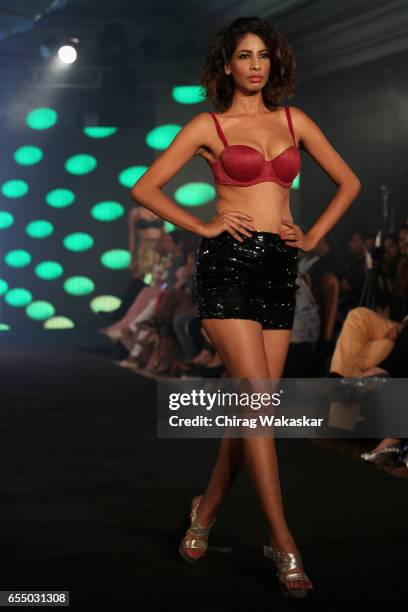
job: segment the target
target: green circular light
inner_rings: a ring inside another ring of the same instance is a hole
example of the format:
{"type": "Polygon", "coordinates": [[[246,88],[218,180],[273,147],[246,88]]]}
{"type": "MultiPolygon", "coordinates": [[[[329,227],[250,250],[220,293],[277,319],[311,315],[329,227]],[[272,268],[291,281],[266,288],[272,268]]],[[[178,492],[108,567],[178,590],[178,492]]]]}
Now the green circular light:
{"type": "Polygon", "coordinates": [[[97,161],[95,157],[88,154],[77,154],[67,159],[64,165],[65,169],[71,174],[78,175],[84,175],[93,171],[97,166],[97,161]]]}
{"type": "Polygon", "coordinates": [[[26,232],[30,237],[35,238],[43,238],[47,237],[53,233],[54,229],[53,225],[49,222],[45,220],[35,220],[26,225],[26,232]]]}
{"type": "Polygon", "coordinates": [[[10,290],[6,293],[4,298],[7,303],[11,306],[16,307],[23,307],[27,305],[32,299],[32,294],[27,290],[23,288],[15,288],[10,290]]]}
{"type": "Polygon", "coordinates": [[[56,189],[49,192],[46,196],[46,200],[47,204],[55,208],[63,208],[68,206],[74,202],[75,196],[73,192],[67,189],[56,189]]]}
{"type": "Polygon", "coordinates": [[[110,136],[114,134],[118,131],[118,127],[103,127],[100,126],[96,127],[87,127],[83,128],[84,133],[88,136],[92,138],[105,138],[110,136]]]}
{"type": "Polygon", "coordinates": [[[38,163],[42,160],[43,156],[43,152],[39,147],[35,146],[27,146],[29,145],[18,148],[15,152],[13,157],[18,164],[27,166],[32,165],[38,163]]]}
{"type": "Polygon", "coordinates": [[[131,256],[129,250],[119,249],[115,249],[113,250],[107,251],[101,256],[100,260],[103,265],[111,269],[123,269],[129,267],[131,256]]]}
{"type": "Polygon", "coordinates": [[[172,124],[164,124],[166,125],[159,126],[150,131],[147,135],[145,140],[147,145],[152,148],[156,150],[163,150],[167,148],[171,143],[177,134],[182,128],[180,125],[172,124]]]}
{"type": "Polygon", "coordinates": [[[56,316],[50,318],[44,322],[43,327],[46,329],[52,329],[50,330],[59,329],[63,329],[74,328],[74,324],[72,320],[66,317],[60,316],[56,316]]]}
{"type": "Polygon", "coordinates": [[[19,179],[15,179],[4,182],[1,189],[4,196],[10,198],[16,198],[24,196],[29,190],[28,184],[24,181],[19,179]]]}
{"type": "Polygon", "coordinates": [[[0,278],[0,295],[3,295],[8,289],[8,284],[5,280],[0,278]]]}
{"type": "Polygon", "coordinates": [[[204,102],[206,98],[206,93],[205,89],[200,86],[175,86],[172,91],[172,98],[177,102],[183,104],[194,104],[204,102]]]}
{"type": "Polygon", "coordinates": [[[115,220],[124,215],[124,207],[120,203],[113,201],[107,201],[105,202],[101,202],[93,206],[91,210],[91,215],[99,221],[107,222],[115,220]]]}
{"type": "Polygon", "coordinates": [[[175,193],[175,197],[176,201],[185,206],[200,206],[208,202],[214,198],[216,194],[216,191],[213,185],[201,182],[192,182],[184,185],[177,189],[175,193]]]}
{"type": "Polygon", "coordinates": [[[77,232],[68,235],[63,239],[63,243],[65,247],[69,250],[77,252],[81,252],[87,250],[93,246],[94,242],[93,238],[89,234],[82,232],[77,232]]]}
{"type": "Polygon", "coordinates": [[[14,218],[12,214],[6,211],[0,211],[0,229],[5,229],[11,226],[14,222],[14,218]]]}
{"type": "Polygon", "coordinates": [[[0,331],[5,331],[10,330],[10,326],[9,325],[4,323],[0,323],[0,331]]]}
{"type": "Polygon", "coordinates": [[[115,310],[119,307],[121,303],[120,299],[114,296],[110,295],[101,295],[92,299],[90,303],[90,307],[93,312],[97,313],[101,311],[111,312],[111,311],[115,310]]]}
{"type": "Polygon", "coordinates": [[[90,293],[94,290],[95,286],[92,280],[87,277],[83,276],[73,276],[65,280],[63,286],[66,292],[72,295],[79,296],[86,295],[90,293]]]}
{"type": "Polygon", "coordinates": [[[26,309],[26,313],[28,317],[37,320],[42,320],[47,319],[55,313],[55,309],[53,305],[46,301],[42,301],[38,300],[39,301],[34,301],[29,304],[26,309]]]}
{"type": "Polygon", "coordinates": [[[35,270],[35,274],[40,278],[44,280],[53,280],[59,277],[63,274],[63,269],[62,265],[57,262],[53,261],[44,261],[36,265],[35,270]]]}
{"type": "Polygon", "coordinates": [[[118,177],[119,183],[123,186],[129,189],[133,187],[136,182],[149,168],[145,166],[133,166],[135,167],[130,167],[121,171],[118,177]]]}
{"type": "Polygon", "coordinates": [[[30,264],[32,259],[31,255],[26,251],[22,249],[18,249],[7,252],[4,258],[7,264],[12,267],[24,267],[30,264]]]}
{"type": "Polygon", "coordinates": [[[295,178],[292,184],[292,189],[299,189],[300,187],[300,172],[295,178]]]}
{"type": "Polygon", "coordinates": [[[56,111],[50,108],[46,107],[41,107],[30,111],[26,117],[26,122],[29,127],[33,129],[40,130],[48,129],[52,127],[56,124],[58,120],[58,116],[56,111]]]}

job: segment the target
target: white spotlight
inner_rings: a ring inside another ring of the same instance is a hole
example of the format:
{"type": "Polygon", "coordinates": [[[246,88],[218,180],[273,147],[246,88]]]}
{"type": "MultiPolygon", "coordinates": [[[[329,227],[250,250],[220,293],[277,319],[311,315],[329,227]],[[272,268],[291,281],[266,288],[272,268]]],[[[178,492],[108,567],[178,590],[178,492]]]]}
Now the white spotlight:
{"type": "Polygon", "coordinates": [[[58,49],[58,57],[61,62],[65,64],[71,64],[76,61],[78,55],[76,49],[71,45],[64,45],[58,49]]]}

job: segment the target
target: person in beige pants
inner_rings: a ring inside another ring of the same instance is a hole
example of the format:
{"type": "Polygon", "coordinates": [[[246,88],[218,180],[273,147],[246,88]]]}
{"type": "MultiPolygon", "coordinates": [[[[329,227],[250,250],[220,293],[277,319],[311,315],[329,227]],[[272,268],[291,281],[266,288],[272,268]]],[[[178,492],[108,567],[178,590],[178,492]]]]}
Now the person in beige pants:
{"type": "Polygon", "coordinates": [[[386,316],[367,307],[356,307],[349,311],[343,325],[331,360],[330,371],[335,372],[345,377],[358,377],[367,375],[366,371],[381,363],[391,353],[396,338],[403,325],[386,317],[386,316]]]}
{"type": "MultiPolygon", "coordinates": [[[[346,377],[360,377],[386,373],[385,370],[377,367],[392,351],[396,339],[404,324],[393,321],[382,314],[366,307],[356,307],[349,311],[344,323],[336,344],[335,350],[331,359],[330,372],[334,372],[346,377]]],[[[377,446],[368,453],[364,453],[361,457],[371,461],[375,460],[379,451],[386,448],[391,451],[399,443],[400,439],[384,438],[377,446]]]]}

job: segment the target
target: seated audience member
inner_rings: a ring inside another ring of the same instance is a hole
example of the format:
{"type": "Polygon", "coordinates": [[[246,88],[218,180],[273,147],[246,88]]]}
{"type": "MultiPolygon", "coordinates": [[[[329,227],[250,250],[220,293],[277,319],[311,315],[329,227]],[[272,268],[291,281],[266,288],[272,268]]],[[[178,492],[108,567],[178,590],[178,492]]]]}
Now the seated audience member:
{"type": "Polygon", "coordinates": [[[352,235],[348,243],[349,252],[344,263],[340,278],[339,320],[342,322],[350,309],[358,306],[362,288],[366,277],[366,272],[367,268],[366,264],[368,251],[366,245],[366,233],[362,230],[356,230],[352,235]]]}
{"type": "Polygon", "coordinates": [[[312,288],[316,287],[324,274],[332,272],[338,279],[341,274],[341,267],[339,263],[339,258],[336,252],[333,239],[329,235],[324,237],[323,237],[312,251],[304,253],[299,260],[299,273],[308,273],[311,283],[312,288]]]}
{"type": "Polygon", "coordinates": [[[376,233],[371,231],[364,231],[365,238],[364,243],[365,243],[366,251],[370,251],[375,245],[376,235],[376,233]]]}
{"type": "Polygon", "coordinates": [[[391,292],[391,306],[389,315],[395,320],[401,320],[408,309],[408,226],[404,224],[399,230],[398,239],[400,255],[395,271],[394,277],[391,283],[390,294],[391,292]]]}
{"type": "Polygon", "coordinates": [[[312,291],[302,276],[299,276],[297,280],[298,288],[296,292],[296,305],[292,332],[290,342],[294,344],[305,343],[314,344],[318,340],[320,332],[320,324],[319,307],[315,299],[312,291]]]}
{"type": "Polygon", "coordinates": [[[381,265],[381,269],[383,273],[387,283],[388,290],[390,290],[396,271],[400,258],[400,254],[397,234],[389,234],[384,238],[383,250],[383,260],[381,265]]]}
{"type": "MultiPolygon", "coordinates": [[[[194,265],[193,253],[189,252],[187,256],[187,262],[176,271],[176,282],[170,287],[162,291],[157,302],[153,313],[144,324],[149,330],[155,339],[152,351],[146,365],[147,370],[158,373],[169,373],[178,348],[177,337],[173,330],[173,319],[179,314],[192,308],[191,289],[191,281],[194,265]]],[[[136,344],[130,349],[130,358],[121,364],[126,367],[140,367],[139,359],[141,342],[140,330],[137,323],[125,332],[128,337],[125,341],[131,344],[133,339],[136,344]],[[132,331],[136,332],[134,339],[130,335],[132,331]]]]}
{"type": "Polygon", "coordinates": [[[357,377],[362,376],[364,371],[380,364],[392,351],[396,337],[403,328],[405,323],[392,320],[381,313],[365,307],[358,307],[349,311],[337,340],[334,352],[331,359],[330,372],[346,377],[357,377]]]}
{"type": "Polygon", "coordinates": [[[152,282],[151,276],[153,268],[157,263],[171,261],[172,257],[177,255],[177,246],[169,233],[164,231],[164,221],[154,213],[141,206],[137,206],[130,211],[128,219],[128,240],[131,257],[129,268],[131,273],[131,278],[128,283],[118,309],[109,313],[101,313],[109,320],[116,321],[122,318],[134,302],[140,291],[152,282]]]}
{"type": "MultiPolygon", "coordinates": [[[[332,357],[329,376],[338,377],[390,376],[394,378],[408,378],[408,314],[402,322],[393,321],[381,314],[365,307],[357,307],[348,313],[338,340],[332,357]]],[[[361,459],[372,462],[383,462],[385,454],[393,454],[397,459],[401,452],[401,439],[393,438],[384,438],[375,448],[368,452],[360,455],[361,459]]]]}

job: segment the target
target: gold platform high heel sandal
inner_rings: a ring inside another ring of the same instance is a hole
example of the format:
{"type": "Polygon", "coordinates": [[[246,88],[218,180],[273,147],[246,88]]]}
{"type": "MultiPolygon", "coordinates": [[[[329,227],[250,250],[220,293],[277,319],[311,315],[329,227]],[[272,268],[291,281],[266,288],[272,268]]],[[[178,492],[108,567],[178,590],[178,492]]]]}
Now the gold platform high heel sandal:
{"type": "Polygon", "coordinates": [[[306,597],[309,590],[313,589],[312,585],[302,589],[290,587],[289,583],[295,581],[306,581],[311,584],[309,579],[304,571],[300,554],[298,553],[285,552],[277,550],[271,545],[267,546],[263,546],[265,557],[269,558],[273,560],[277,569],[276,577],[279,579],[280,594],[286,597],[301,598],[306,597]],[[296,571],[292,573],[295,569],[296,571]]]}
{"type": "Polygon", "coordinates": [[[203,557],[208,547],[207,541],[202,539],[197,539],[197,537],[208,537],[211,529],[217,520],[215,518],[209,526],[204,527],[200,524],[197,518],[197,511],[202,497],[202,495],[195,497],[192,501],[191,512],[189,516],[190,521],[190,525],[178,548],[179,553],[184,560],[189,563],[194,563],[203,557]]]}

